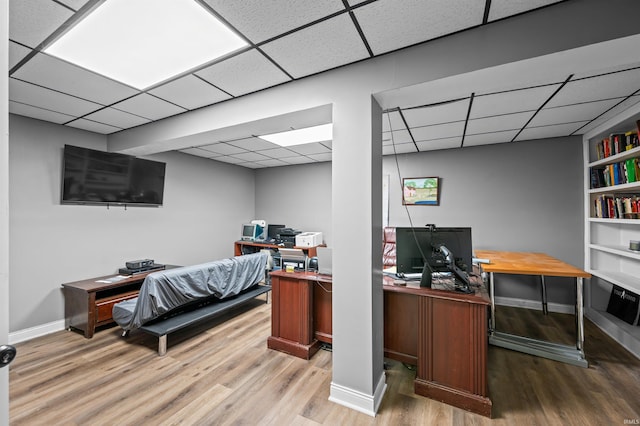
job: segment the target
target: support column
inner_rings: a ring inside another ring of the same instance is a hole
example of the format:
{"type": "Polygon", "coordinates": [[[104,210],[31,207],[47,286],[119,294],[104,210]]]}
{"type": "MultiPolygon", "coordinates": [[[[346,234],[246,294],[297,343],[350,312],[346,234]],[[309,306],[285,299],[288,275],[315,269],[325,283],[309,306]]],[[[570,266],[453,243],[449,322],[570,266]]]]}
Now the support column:
{"type": "MultiPolygon", "coordinates": [[[[0,78],[0,345],[8,344],[9,320],[9,216],[8,208],[9,200],[9,185],[8,181],[9,175],[8,169],[9,165],[8,138],[9,127],[8,122],[8,85],[9,77],[6,71],[9,67],[8,50],[9,52],[8,29],[9,12],[8,5],[8,0],[0,0],[0,69],[5,70],[0,78]]],[[[9,414],[9,367],[0,369],[0,424],[8,424],[9,414]]]]}
{"type": "Polygon", "coordinates": [[[333,376],[329,400],[375,417],[386,388],[383,360],[383,301],[382,278],[382,110],[370,94],[356,93],[352,90],[344,90],[346,95],[334,103],[333,114],[332,203],[333,243],[333,376]]]}

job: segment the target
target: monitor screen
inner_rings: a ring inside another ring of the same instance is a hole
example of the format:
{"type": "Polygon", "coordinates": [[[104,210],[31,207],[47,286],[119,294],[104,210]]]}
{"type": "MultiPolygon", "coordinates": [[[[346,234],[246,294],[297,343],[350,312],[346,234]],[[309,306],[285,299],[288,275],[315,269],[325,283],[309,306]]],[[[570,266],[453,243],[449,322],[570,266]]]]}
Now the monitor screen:
{"type": "Polygon", "coordinates": [[[457,266],[468,273],[472,272],[472,259],[473,255],[471,231],[471,227],[426,227],[422,228],[398,227],[396,231],[396,265],[398,273],[421,273],[426,260],[434,271],[444,271],[448,269],[443,256],[435,249],[443,244],[451,253],[457,266]]]}
{"type": "Polygon", "coordinates": [[[275,239],[277,238],[280,231],[280,229],[285,228],[285,225],[277,225],[269,224],[267,230],[267,238],[270,239],[275,239]]]}
{"type": "Polygon", "coordinates": [[[242,234],[241,239],[244,240],[248,240],[252,241],[255,240],[256,236],[257,228],[258,225],[254,224],[243,224],[242,227],[242,234]]]}

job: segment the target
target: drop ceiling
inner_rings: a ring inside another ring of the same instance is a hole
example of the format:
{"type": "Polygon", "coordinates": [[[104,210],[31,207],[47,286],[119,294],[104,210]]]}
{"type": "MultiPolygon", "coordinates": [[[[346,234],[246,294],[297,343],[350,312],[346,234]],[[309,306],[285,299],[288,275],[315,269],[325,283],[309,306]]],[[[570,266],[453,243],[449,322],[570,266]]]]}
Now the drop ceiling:
{"type": "MultiPolygon", "coordinates": [[[[215,104],[418,44],[428,42],[544,8],[561,7],[562,0],[459,0],[455,2],[440,0],[300,0],[246,1],[196,0],[211,13],[220,17],[249,43],[248,47],[174,77],[141,91],[45,54],[43,50],[67,28],[100,4],[100,0],[11,0],[9,8],[9,112],[16,114],[107,135],[215,104]]],[[[419,88],[380,95],[386,107],[383,117],[383,154],[390,155],[583,134],[617,113],[640,101],[640,57],[637,52],[622,52],[629,57],[626,65],[609,69],[603,66],[545,72],[542,68],[535,78],[503,79],[499,84],[486,85],[477,77],[472,85],[454,84],[455,90],[423,90],[419,88]]],[[[251,168],[259,168],[331,161],[331,141],[283,148],[260,139],[247,127],[246,135],[229,140],[202,140],[189,147],[179,149],[184,153],[251,168]]]]}

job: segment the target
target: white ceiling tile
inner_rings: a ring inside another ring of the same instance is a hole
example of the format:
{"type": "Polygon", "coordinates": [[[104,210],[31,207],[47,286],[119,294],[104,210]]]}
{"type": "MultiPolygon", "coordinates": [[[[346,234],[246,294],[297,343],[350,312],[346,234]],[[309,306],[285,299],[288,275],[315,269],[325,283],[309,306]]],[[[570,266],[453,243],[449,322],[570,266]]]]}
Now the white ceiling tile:
{"type": "Polygon", "coordinates": [[[464,147],[501,143],[510,142],[515,137],[519,130],[511,130],[499,132],[489,133],[470,135],[466,135],[464,141],[464,147]]]}
{"type": "Polygon", "coordinates": [[[277,159],[268,159],[270,160],[257,161],[257,163],[265,167],[274,167],[285,166],[289,164],[285,162],[277,159]]]}
{"type": "Polygon", "coordinates": [[[461,137],[457,137],[453,138],[446,138],[428,141],[422,141],[416,143],[418,147],[420,152],[434,150],[445,149],[460,148],[461,144],[461,137]]]}
{"type": "Polygon", "coordinates": [[[212,159],[215,161],[218,161],[233,164],[237,164],[246,163],[246,161],[232,156],[224,155],[226,156],[220,156],[212,159]]]}
{"type": "Polygon", "coordinates": [[[105,108],[95,112],[86,116],[87,119],[123,129],[141,125],[150,122],[150,120],[125,112],[112,108],[105,108]]]}
{"type": "Polygon", "coordinates": [[[182,149],[178,151],[185,153],[186,154],[207,158],[212,158],[220,156],[221,155],[217,154],[195,147],[197,148],[192,148],[182,149]]]}
{"type": "Polygon", "coordinates": [[[290,74],[296,78],[312,74],[353,62],[369,57],[367,50],[348,14],[343,14],[319,23],[273,41],[261,46],[264,51],[290,74]]]}
{"type": "Polygon", "coordinates": [[[533,127],[555,124],[567,123],[579,121],[590,121],[594,119],[622,100],[623,99],[611,99],[607,100],[550,108],[546,108],[538,112],[529,125],[533,127]]]}
{"type": "Polygon", "coordinates": [[[22,59],[28,55],[32,50],[16,43],[9,41],[9,70],[19,63],[22,59]]]}
{"type": "Polygon", "coordinates": [[[458,0],[454,2],[437,0],[379,0],[354,10],[355,15],[374,54],[380,54],[456,32],[470,27],[482,25],[485,2],[476,0],[458,0]]]}
{"type": "Polygon", "coordinates": [[[246,0],[239,2],[224,0],[205,0],[210,6],[242,34],[256,44],[317,20],[343,9],[343,3],[339,0],[271,0],[267,2],[263,0],[246,0]]]}
{"type": "Polygon", "coordinates": [[[215,144],[200,146],[199,148],[218,154],[223,155],[230,155],[248,152],[246,150],[226,143],[217,143],[215,144]]]}
{"type": "Polygon", "coordinates": [[[629,108],[634,105],[640,102],[640,96],[632,96],[613,107],[611,110],[605,112],[599,117],[578,130],[577,134],[583,134],[587,133],[596,127],[629,108]]]}
{"type": "Polygon", "coordinates": [[[466,120],[467,113],[469,105],[469,99],[459,101],[419,108],[403,110],[403,114],[410,128],[425,126],[429,125],[446,123],[466,120]]]}
{"type": "Polygon", "coordinates": [[[398,154],[413,153],[418,152],[415,144],[411,143],[405,143],[401,144],[382,146],[383,155],[391,155],[398,154]]]}
{"type": "Polygon", "coordinates": [[[613,67],[609,66],[605,68],[600,68],[596,70],[592,69],[587,69],[585,70],[581,69],[576,72],[573,77],[573,80],[579,80],[584,78],[593,77],[601,75],[622,72],[636,72],[640,67],[640,62],[636,62],[631,64],[627,63],[621,65],[619,64],[613,67]]]}
{"type": "Polygon", "coordinates": [[[576,130],[585,124],[587,122],[579,122],[575,123],[570,123],[537,127],[527,127],[517,136],[516,141],[532,140],[536,139],[558,137],[565,137],[571,135],[576,130]]]}
{"type": "Polygon", "coordinates": [[[407,130],[399,130],[392,132],[384,132],[382,136],[383,141],[383,145],[391,143],[401,144],[406,143],[412,143],[413,139],[407,130]]]}
{"type": "Polygon", "coordinates": [[[67,122],[75,118],[72,116],[32,106],[10,101],[9,104],[9,112],[11,113],[60,124],[67,122]]]}
{"type": "Polygon", "coordinates": [[[261,150],[260,153],[267,156],[271,158],[280,159],[291,157],[299,156],[299,154],[285,148],[277,148],[273,149],[261,150]]]}
{"type": "Polygon", "coordinates": [[[563,0],[491,0],[491,7],[489,13],[489,21],[492,21],[541,7],[550,4],[556,3],[563,0]]]}
{"type": "Polygon", "coordinates": [[[595,77],[569,81],[549,102],[546,106],[548,107],[557,106],[615,98],[625,97],[640,89],[640,69],[635,70],[608,74],[595,77]]]}
{"type": "Polygon", "coordinates": [[[331,150],[323,144],[318,142],[319,143],[313,143],[291,146],[287,148],[290,150],[303,155],[318,154],[329,152],[331,152],[331,150]]]}
{"type": "Polygon", "coordinates": [[[395,111],[384,112],[382,118],[382,128],[383,132],[389,132],[390,128],[394,129],[392,130],[407,129],[398,111],[394,110],[395,111]]]}
{"type": "Polygon", "coordinates": [[[196,72],[195,74],[228,93],[234,96],[239,96],[279,84],[291,80],[288,76],[279,69],[263,55],[258,51],[254,49],[237,55],[196,72]]]}
{"type": "Polygon", "coordinates": [[[81,116],[96,110],[102,107],[101,105],[61,93],[11,78],[9,80],[9,100],[46,109],[57,112],[74,116],[81,116]]]}
{"type": "Polygon", "coordinates": [[[185,111],[185,109],[148,94],[144,93],[125,100],[112,106],[123,111],[153,120],[157,120],[180,113],[185,111]]]}
{"type": "Polygon", "coordinates": [[[73,15],[73,11],[51,0],[10,0],[9,5],[9,38],[15,41],[30,47],[35,48],[48,37],[69,18],[73,15]]]}
{"type": "Polygon", "coordinates": [[[307,155],[314,160],[319,162],[323,162],[332,161],[332,153],[323,153],[321,154],[311,154],[307,155]]]}
{"type": "Polygon", "coordinates": [[[422,141],[452,137],[462,136],[464,129],[464,121],[428,126],[412,128],[411,131],[415,141],[422,141]]]}
{"type": "Polygon", "coordinates": [[[265,168],[266,166],[257,162],[245,162],[243,163],[237,165],[247,168],[256,169],[258,169],[265,168]]]}
{"type": "Polygon", "coordinates": [[[96,133],[106,134],[110,134],[122,130],[119,128],[100,123],[85,119],[79,119],[71,122],[66,125],[68,126],[89,131],[96,133]]]}
{"type": "Polygon", "coordinates": [[[240,159],[244,161],[261,161],[270,159],[270,158],[264,155],[254,152],[244,152],[246,153],[241,153],[233,154],[233,157],[240,159]]]}
{"type": "Polygon", "coordinates": [[[199,78],[191,74],[150,90],[149,93],[187,109],[194,109],[219,102],[230,98],[231,96],[199,78]]]}
{"type": "Polygon", "coordinates": [[[77,11],[78,10],[88,2],[88,0],[57,0],[60,2],[77,11]]]}
{"type": "Polygon", "coordinates": [[[509,130],[520,130],[533,115],[533,112],[519,112],[521,113],[510,114],[469,120],[466,131],[466,135],[488,133],[509,130]]]}
{"type": "Polygon", "coordinates": [[[292,165],[295,164],[304,164],[313,163],[316,161],[311,158],[305,156],[299,155],[301,156],[283,158],[282,161],[292,165]]]}
{"type": "Polygon", "coordinates": [[[248,150],[262,150],[275,149],[280,147],[278,145],[264,140],[257,137],[251,137],[249,138],[241,139],[237,140],[229,141],[227,143],[234,146],[248,150]]]}
{"type": "Polygon", "coordinates": [[[109,105],[134,95],[139,91],[109,79],[48,55],[42,54],[37,54],[13,74],[14,77],[62,92],[105,105],[109,105]]]}
{"type": "Polygon", "coordinates": [[[475,95],[470,114],[470,118],[486,117],[517,112],[538,110],[560,85],[558,84],[489,94],[475,95]]]}

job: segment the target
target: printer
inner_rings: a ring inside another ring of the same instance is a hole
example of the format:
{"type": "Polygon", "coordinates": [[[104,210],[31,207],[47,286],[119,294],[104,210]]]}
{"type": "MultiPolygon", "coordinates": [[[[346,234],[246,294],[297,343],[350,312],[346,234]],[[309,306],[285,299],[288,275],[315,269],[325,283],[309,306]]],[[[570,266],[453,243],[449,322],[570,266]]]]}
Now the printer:
{"type": "Polygon", "coordinates": [[[323,237],[322,232],[303,232],[295,235],[295,245],[299,247],[313,247],[321,245],[323,241],[323,237]]]}

